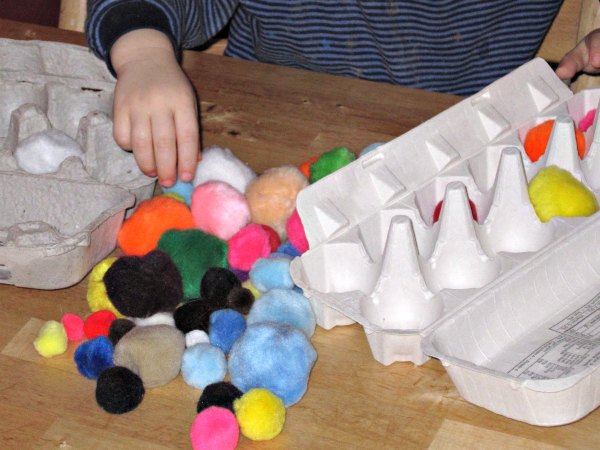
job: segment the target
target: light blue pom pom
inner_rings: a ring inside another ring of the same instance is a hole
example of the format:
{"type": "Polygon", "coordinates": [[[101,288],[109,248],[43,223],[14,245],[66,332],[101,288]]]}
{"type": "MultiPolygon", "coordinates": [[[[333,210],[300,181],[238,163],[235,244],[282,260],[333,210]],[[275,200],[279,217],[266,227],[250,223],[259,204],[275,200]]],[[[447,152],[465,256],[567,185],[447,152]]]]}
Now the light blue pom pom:
{"type": "Polygon", "coordinates": [[[288,324],[300,329],[309,339],[314,333],[316,325],[316,320],[311,306],[308,300],[302,295],[293,290],[283,289],[272,289],[261,296],[259,301],[255,302],[248,316],[247,321],[248,325],[259,322],[274,322],[288,324]]]}
{"type": "Polygon", "coordinates": [[[209,335],[210,343],[227,353],[235,341],[242,335],[246,328],[246,320],[243,315],[236,311],[231,309],[223,309],[213,312],[210,316],[209,335]]]}
{"type": "Polygon", "coordinates": [[[161,187],[163,193],[169,193],[171,192],[180,195],[184,200],[187,205],[191,205],[191,196],[193,192],[194,188],[193,184],[190,182],[184,182],[178,179],[174,185],[170,187],[161,187]]]}
{"type": "Polygon", "coordinates": [[[259,291],[264,292],[276,288],[289,289],[293,288],[294,284],[289,271],[292,258],[281,253],[273,254],[268,258],[260,258],[255,262],[250,271],[249,276],[252,283],[259,291]]]}
{"type": "Polygon", "coordinates": [[[225,355],[222,350],[207,343],[200,343],[186,349],[183,354],[181,371],[185,382],[190,385],[199,389],[203,389],[210,384],[222,381],[225,377],[227,369],[227,364],[225,355]]]}
{"type": "Polygon", "coordinates": [[[79,345],[74,354],[74,358],[78,371],[84,376],[89,379],[96,380],[105,369],[113,367],[113,355],[114,347],[108,338],[104,336],[99,336],[79,345]]]}
{"type": "Polygon", "coordinates": [[[285,406],[289,407],[299,401],[306,391],[310,372],[316,360],[317,354],[305,334],[298,329],[290,325],[267,322],[260,322],[248,326],[245,333],[234,344],[229,355],[229,371],[232,384],[244,392],[254,388],[265,388],[281,398],[285,406]]]}
{"type": "Polygon", "coordinates": [[[363,148],[359,154],[359,157],[361,157],[370,152],[376,149],[384,143],[379,142],[375,142],[368,145],[364,148],[363,148]]]}

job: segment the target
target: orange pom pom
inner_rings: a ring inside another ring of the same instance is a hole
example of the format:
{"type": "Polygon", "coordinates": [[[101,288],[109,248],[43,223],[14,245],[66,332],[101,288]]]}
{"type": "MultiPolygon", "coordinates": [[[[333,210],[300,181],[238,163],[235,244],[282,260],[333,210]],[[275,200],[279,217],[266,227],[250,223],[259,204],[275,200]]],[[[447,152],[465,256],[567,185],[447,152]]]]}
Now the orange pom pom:
{"type": "Polygon", "coordinates": [[[315,155],[304,162],[298,166],[298,169],[308,178],[309,178],[310,172],[310,166],[319,159],[319,156],[315,155]]]}
{"type": "MultiPolygon", "coordinates": [[[[527,134],[525,139],[524,146],[525,151],[531,161],[536,162],[545,152],[554,123],[554,120],[548,120],[530,129],[527,134]]],[[[580,130],[575,129],[576,144],[580,159],[584,159],[585,149],[585,136],[580,130]]]]}
{"type": "Polygon", "coordinates": [[[184,203],[165,196],[159,196],[141,202],[135,211],[123,224],[118,235],[118,245],[127,256],[142,256],[156,248],[158,241],[163,233],[171,228],[181,230],[193,228],[194,222],[190,209],[184,203]]]}

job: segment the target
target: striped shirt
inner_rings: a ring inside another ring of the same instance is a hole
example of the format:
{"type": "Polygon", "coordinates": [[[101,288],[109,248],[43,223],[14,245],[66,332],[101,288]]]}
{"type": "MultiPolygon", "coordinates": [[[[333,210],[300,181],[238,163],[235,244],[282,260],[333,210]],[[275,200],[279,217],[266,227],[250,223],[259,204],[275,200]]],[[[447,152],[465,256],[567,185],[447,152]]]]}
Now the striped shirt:
{"type": "Polygon", "coordinates": [[[89,0],[86,29],[89,45],[97,55],[107,60],[111,44],[125,32],[146,27],[161,30],[171,37],[175,49],[196,47],[206,43],[228,24],[230,24],[226,56],[252,60],[460,95],[470,95],[534,57],[563,0],[426,0],[404,1],[328,0],[89,0]]]}

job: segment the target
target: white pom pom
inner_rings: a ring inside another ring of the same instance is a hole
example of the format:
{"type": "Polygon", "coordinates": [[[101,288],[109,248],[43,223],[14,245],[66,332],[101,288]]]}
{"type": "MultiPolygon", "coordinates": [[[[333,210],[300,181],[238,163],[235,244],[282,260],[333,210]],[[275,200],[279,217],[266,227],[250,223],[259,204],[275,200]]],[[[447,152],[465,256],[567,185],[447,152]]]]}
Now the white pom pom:
{"type": "Polygon", "coordinates": [[[243,162],[236,157],[229,149],[216,146],[212,146],[203,150],[202,154],[202,158],[197,167],[193,184],[195,187],[208,181],[221,181],[227,183],[232,186],[240,192],[245,193],[247,186],[256,176],[253,170],[243,162]]]}
{"type": "Polygon", "coordinates": [[[57,171],[63,161],[69,157],[74,156],[84,160],[84,154],[79,144],[69,136],[63,132],[57,129],[50,129],[33,134],[20,142],[16,148],[14,154],[18,167],[27,172],[33,174],[39,174],[52,173],[57,171]]]}

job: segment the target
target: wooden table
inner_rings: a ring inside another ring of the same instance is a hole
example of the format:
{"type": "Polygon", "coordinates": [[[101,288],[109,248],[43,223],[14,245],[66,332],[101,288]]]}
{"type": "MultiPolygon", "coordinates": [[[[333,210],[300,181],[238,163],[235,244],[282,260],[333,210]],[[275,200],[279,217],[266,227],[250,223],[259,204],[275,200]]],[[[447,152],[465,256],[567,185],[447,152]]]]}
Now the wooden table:
{"type": "MultiPolygon", "coordinates": [[[[580,449],[600,448],[600,410],[574,424],[551,428],[536,427],[508,419],[468,403],[461,398],[439,362],[433,360],[420,367],[404,362],[385,367],[373,359],[361,327],[355,325],[326,331],[318,328],[312,340],[318,354],[305,397],[289,409],[284,430],[274,441],[254,442],[241,438],[239,448],[318,449],[412,448],[461,449],[475,448],[580,449]]],[[[198,90],[202,107],[203,143],[227,146],[257,171],[287,163],[296,164],[341,144],[358,151],[371,142],[391,140],[457,102],[457,97],[243,61],[197,53],[186,53],[184,66],[198,90]]],[[[104,412],[95,403],[95,384],[78,374],[73,361],[74,344],[65,355],[49,359],[40,358],[31,345],[40,325],[48,319],[59,320],[66,311],[84,315],[89,312],[85,299],[87,286],[87,279],[69,289],[45,291],[0,285],[0,449],[54,448],[67,449],[159,449],[190,448],[188,433],[200,392],[186,385],[180,377],[164,387],[149,389],[139,409],[118,417],[104,412]]],[[[0,37],[53,40],[84,44],[82,34],[0,20],[0,37]]]]}

